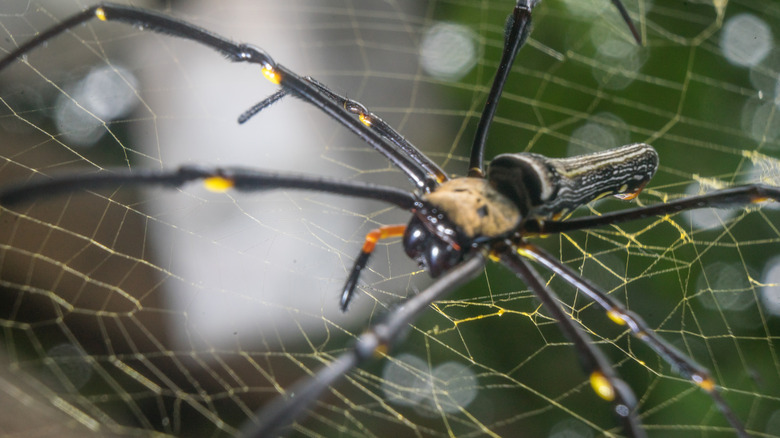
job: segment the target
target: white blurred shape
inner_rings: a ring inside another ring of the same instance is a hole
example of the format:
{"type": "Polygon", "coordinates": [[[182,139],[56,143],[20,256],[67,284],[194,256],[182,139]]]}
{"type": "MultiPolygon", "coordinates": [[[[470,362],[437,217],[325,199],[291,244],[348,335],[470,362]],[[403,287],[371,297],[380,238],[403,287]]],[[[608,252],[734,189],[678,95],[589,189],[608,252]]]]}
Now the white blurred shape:
{"type": "Polygon", "coordinates": [[[424,408],[418,412],[422,414],[433,411],[451,413],[457,412],[469,405],[477,397],[477,378],[469,368],[457,362],[447,362],[437,366],[431,370],[427,363],[418,357],[411,354],[401,354],[391,361],[387,362],[383,372],[382,387],[386,397],[390,402],[397,405],[424,408]]]}
{"type": "Polygon", "coordinates": [[[453,23],[441,22],[432,26],[424,33],[420,50],[421,65],[428,74],[439,79],[450,81],[457,81],[469,72],[477,63],[477,52],[473,34],[467,27],[453,23]]]}
{"type": "Polygon", "coordinates": [[[138,87],[138,81],[131,72],[119,65],[95,67],[87,75],[68,90],[68,94],[60,94],[55,104],[54,119],[59,132],[70,142],[83,147],[93,146],[106,132],[104,125],[118,118],[129,114],[139,102],[134,90],[138,87]]]}
{"type": "MultiPolygon", "coordinates": [[[[776,317],[780,317],[780,257],[773,257],[766,265],[762,280],[763,287],[761,289],[760,295],[763,307],[766,311],[776,317]]],[[[779,418],[778,424],[780,424],[779,418]]]]}
{"type": "Polygon", "coordinates": [[[764,20],[751,14],[739,14],[729,19],[725,24],[722,31],[720,44],[722,52],[728,61],[734,64],[742,66],[753,66],[758,64],[769,54],[773,47],[773,36],[770,28],[764,20]]]}
{"type": "Polygon", "coordinates": [[[741,265],[719,262],[707,266],[699,275],[696,283],[697,297],[704,306],[711,309],[738,311],[744,310],[754,305],[755,301],[751,289],[751,283],[744,269],[741,265]]]}

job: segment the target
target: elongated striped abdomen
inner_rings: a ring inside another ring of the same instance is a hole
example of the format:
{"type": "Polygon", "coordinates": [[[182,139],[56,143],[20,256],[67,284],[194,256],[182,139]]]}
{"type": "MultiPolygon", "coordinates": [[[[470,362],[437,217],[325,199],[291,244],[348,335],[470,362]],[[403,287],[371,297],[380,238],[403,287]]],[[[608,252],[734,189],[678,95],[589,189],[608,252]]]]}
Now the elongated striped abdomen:
{"type": "Polygon", "coordinates": [[[523,217],[536,216],[550,216],[566,213],[603,196],[612,195],[627,199],[634,198],[653,176],[658,166],[658,156],[652,146],[642,143],[637,143],[591,154],[567,158],[550,158],[537,154],[529,153],[503,154],[496,157],[490,164],[487,178],[496,189],[517,204],[523,217]]]}

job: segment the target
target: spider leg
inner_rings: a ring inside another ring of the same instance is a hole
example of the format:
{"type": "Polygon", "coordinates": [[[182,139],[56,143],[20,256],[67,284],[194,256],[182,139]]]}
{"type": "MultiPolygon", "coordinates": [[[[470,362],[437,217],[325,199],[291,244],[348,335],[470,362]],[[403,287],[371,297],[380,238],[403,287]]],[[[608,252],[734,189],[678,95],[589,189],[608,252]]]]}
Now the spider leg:
{"type": "Polygon", "coordinates": [[[242,168],[191,166],[183,166],[172,171],[145,170],[130,172],[125,169],[114,172],[105,172],[83,175],[62,175],[40,181],[28,182],[0,190],[0,204],[7,205],[22,203],[81,190],[89,190],[126,185],[137,186],[160,186],[172,188],[179,187],[191,181],[202,180],[207,188],[213,191],[225,191],[229,189],[235,189],[239,191],[259,191],[275,189],[301,189],[383,201],[394,204],[405,209],[412,209],[417,201],[417,197],[410,193],[396,188],[371,184],[304,175],[295,175],[242,168]]]}
{"type": "Polygon", "coordinates": [[[628,326],[635,337],[649,346],[673,368],[681,376],[690,380],[711,396],[715,404],[740,437],[749,437],[743,425],[722,397],[709,371],[691,359],[655,333],[640,316],[628,310],[621,304],[608,295],[588,280],[581,277],[574,271],[537,246],[529,243],[525,243],[519,248],[523,255],[537,262],[556,274],[584,293],[606,311],[609,319],[620,325],[628,326]]]}
{"type": "Polygon", "coordinates": [[[360,102],[347,98],[336,93],[323,84],[311,77],[305,77],[326,96],[343,107],[351,113],[358,115],[359,120],[365,125],[375,130],[399,148],[411,159],[417,163],[430,174],[435,176],[436,180],[440,183],[449,179],[447,175],[436,163],[421,152],[389,124],[372,112],[360,102]]]}
{"type": "Polygon", "coordinates": [[[613,212],[597,216],[592,216],[561,221],[528,221],[525,225],[524,229],[529,232],[546,234],[566,232],[576,230],[587,229],[650,217],[671,214],[694,209],[713,207],[721,208],[742,206],[771,200],[780,201],[780,188],[761,184],[754,184],[730,188],[677,200],[665,203],[613,212]]]}
{"type": "Polygon", "coordinates": [[[269,436],[288,426],[303,414],[321,395],[324,391],[351,370],[374,357],[381,358],[401,339],[409,324],[413,323],[434,301],[441,299],[465,283],[478,275],[483,269],[485,258],[481,252],[476,254],[448,272],[426,289],[405,301],[387,315],[385,321],[375,325],[359,336],[352,350],[343,354],[308,378],[293,385],[284,396],[278,397],[275,401],[261,409],[253,421],[245,425],[242,436],[247,437],[264,437],[269,436]]]}
{"type": "Polygon", "coordinates": [[[621,16],[628,26],[637,44],[642,45],[642,39],[640,35],[623,4],[620,0],[612,0],[613,5],[617,8],[621,16]]]}
{"type": "Polygon", "coordinates": [[[487,98],[483,112],[480,118],[471,152],[468,175],[472,177],[483,177],[483,163],[484,151],[490,126],[493,120],[503,89],[508,77],[516,55],[527,39],[531,29],[531,10],[538,2],[534,0],[519,0],[508,18],[504,47],[500,63],[487,98]]]}
{"type": "Polygon", "coordinates": [[[416,161],[406,155],[380,133],[373,130],[367,125],[323,93],[321,89],[308,80],[279,64],[275,63],[271,57],[262,50],[247,44],[237,43],[194,25],[153,12],[126,6],[107,3],[91,7],[65,20],[56,26],[40,34],[11,52],[0,61],[0,71],[17,59],[54,37],[70,29],[95,18],[101,21],[115,21],[138,26],[151,31],[193,41],[216,50],[233,62],[244,62],[261,65],[264,78],[313,105],[354,133],[403,171],[416,187],[424,191],[429,191],[438,184],[436,175],[430,173],[416,161]]]}
{"type": "Polygon", "coordinates": [[[499,248],[496,254],[505,265],[524,281],[542,303],[552,317],[556,319],[560,328],[573,344],[579,358],[581,365],[588,375],[594,391],[602,398],[612,403],[614,407],[614,413],[619,419],[626,434],[632,437],[645,437],[646,435],[636,414],[636,398],[632,390],[623,380],[618,377],[611,364],[601,350],[594,346],[585,334],[561,308],[557,295],[545,285],[544,281],[536,271],[530,267],[526,261],[519,257],[515,247],[508,242],[504,242],[508,246],[499,248]]]}
{"type": "Polygon", "coordinates": [[[350,302],[354,295],[354,291],[361,272],[365,267],[375,247],[378,240],[402,236],[406,229],[406,225],[392,225],[390,226],[383,226],[367,233],[364,244],[359,255],[356,259],[352,269],[346,281],[342,294],[340,302],[340,307],[342,311],[346,311],[350,302]]]}
{"type": "MultiPolygon", "coordinates": [[[[518,0],[512,12],[508,17],[506,26],[504,46],[501,59],[478,124],[470,156],[468,176],[475,177],[482,177],[484,167],[483,160],[489,129],[494,117],[504,87],[517,54],[524,45],[531,31],[531,20],[532,10],[541,0],[518,0]]],[[[620,0],[611,0],[628,26],[638,44],[642,44],[641,37],[620,0]]]]}
{"type": "MultiPolygon", "coordinates": [[[[323,95],[353,114],[357,115],[359,120],[368,127],[373,129],[400,149],[412,160],[419,164],[425,171],[434,176],[438,184],[449,179],[446,173],[432,160],[421,152],[395,129],[361,103],[338,94],[314,78],[308,76],[304,78],[321,91],[323,95]]],[[[239,116],[238,123],[242,124],[261,111],[287,95],[288,93],[283,89],[260,102],[239,116]]]]}
{"type": "Polygon", "coordinates": [[[269,96],[260,102],[254,105],[239,116],[237,120],[240,125],[246,122],[255,115],[257,114],[274,103],[280,100],[284,97],[289,94],[286,89],[282,88],[273,94],[269,96]]]}
{"type": "MultiPolygon", "coordinates": [[[[254,191],[286,188],[291,189],[305,189],[356,197],[361,197],[389,202],[407,210],[413,209],[418,200],[414,195],[402,190],[391,187],[303,175],[292,175],[242,168],[229,168],[194,166],[184,166],[171,171],[144,170],[131,172],[124,170],[83,175],[68,175],[56,176],[45,180],[26,183],[0,189],[0,205],[10,205],[27,202],[82,190],[93,190],[124,185],[147,186],[161,186],[175,188],[196,180],[203,180],[206,187],[213,191],[224,191],[232,188],[241,191],[254,191]]],[[[345,312],[354,295],[354,291],[361,272],[366,266],[378,240],[394,237],[403,236],[406,225],[382,226],[367,233],[360,255],[356,259],[344,286],[340,303],[341,310],[345,312]]]]}

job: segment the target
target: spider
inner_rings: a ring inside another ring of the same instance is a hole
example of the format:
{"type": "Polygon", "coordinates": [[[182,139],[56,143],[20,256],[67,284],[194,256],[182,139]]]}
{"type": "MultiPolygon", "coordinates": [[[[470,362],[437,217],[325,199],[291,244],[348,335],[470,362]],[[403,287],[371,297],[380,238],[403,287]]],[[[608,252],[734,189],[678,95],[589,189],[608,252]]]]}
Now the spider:
{"type": "MultiPolygon", "coordinates": [[[[780,199],[780,189],[760,184],[742,186],[661,204],[564,221],[560,220],[574,209],[609,194],[625,200],[634,199],[653,176],[658,166],[658,155],[650,145],[638,143],[591,154],[560,159],[529,153],[502,154],[495,157],[484,172],[483,153],[491,122],[514,59],[530,33],[532,11],[539,0],[518,0],[509,17],[503,55],[478,127],[466,177],[451,178],[441,168],[362,104],[337,94],[311,77],[302,77],[279,64],[259,47],[236,43],[191,24],[147,10],[111,4],[93,6],[28,41],[0,61],[0,70],[62,32],[93,19],[124,22],[160,33],[191,40],[220,52],[231,61],[260,65],[264,78],[280,86],[280,90],[240,115],[241,124],[288,94],[310,103],[360,137],[402,171],[416,188],[414,193],[389,187],[303,175],[293,175],[235,167],[184,166],[168,171],[105,172],[100,174],[59,176],[43,181],[28,182],[0,190],[0,203],[9,205],[78,190],[124,185],[155,185],[174,188],[199,179],[211,190],[257,191],[279,188],[309,190],[383,201],[411,212],[411,220],[407,225],[384,226],[369,232],[341,293],[341,308],[347,310],[360,276],[378,240],[401,236],[405,252],[437,279],[431,286],[412,297],[359,337],[353,349],[285,392],[289,394],[262,408],[245,429],[246,436],[269,436],[299,419],[324,391],[351,370],[375,356],[382,356],[398,341],[404,331],[426,308],[481,272],[488,258],[501,263],[529,286],[572,343],[596,394],[612,404],[613,412],[627,435],[635,437],[646,436],[637,414],[637,401],[630,387],[621,380],[606,357],[562,309],[555,294],[528,261],[537,262],[588,295],[614,323],[626,327],[682,375],[707,393],[739,437],[749,436],[741,422],[721,396],[717,385],[708,371],[653,332],[644,320],[526,238],[532,235],[558,233],[586,229],[699,208],[733,206],[780,199]]],[[[638,42],[640,37],[619,0],[613,0],[638,42]]]]}

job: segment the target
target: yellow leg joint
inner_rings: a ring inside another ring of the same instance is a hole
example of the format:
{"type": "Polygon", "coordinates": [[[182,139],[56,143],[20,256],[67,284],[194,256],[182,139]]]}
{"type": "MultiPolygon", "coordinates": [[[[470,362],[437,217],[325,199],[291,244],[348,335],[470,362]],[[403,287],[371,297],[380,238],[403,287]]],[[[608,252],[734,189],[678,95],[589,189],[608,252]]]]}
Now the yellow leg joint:
{"type": "Polygon", "coordinates": [[[210,191],[219,193],[224,192],[234,187],[234,181],[230,179],[218,176],[205,178],[203,182],[205,188],[210,191]]]}
{"type": "Polygon", "coordinates": [[[480,178],[484,176],[484,173],[481,168],[475,167],[468,169],[468,176],[473,177],[480,177],[480,178]]]}
{"type": "Polygon", "coordinates": [[[517,246],[517,251],[518,255],[522,256],[522,257],[530,259],[535,259],[534,255],[521,246],[517,246]]]}
{"type": "Polygon", "coordinates": [[[265,78],[274,84],[278,85],[281,81],[281,77],[271,65],[267,64],[262,67],[262,73],[265,78]]]}
{"type": "Polygon", "coordinates": [[[614,388],[604,374],[598,371],[596,371],[590,374],[590,382],[592,387],[598,396],[605,400],[610,401],[614,400],[615,396],[615,390],[614,388]]]}
{"type": "Polygon", "coordinates": [[[692,379],[699,387],[708,392],[711,392],[715,390],[715,383],[711,377],[707,376],[703,376],[699,374],[694,374],[692,379]]]}
{"type": "Polygon", "coordinates": [[[107,19],[105,11],[102,7],[98,7],[95,11],[95,16],[101,21],[107,21],[107,19]]]}
{"type": "Polygon", "coordinates": [[[359,119],[365,126],[370,127],[371,127],[372,123],[371,117],[363,113],[362,113],[360,114],[359,115],[359,119]]]}
{"type": "Polygon", "coordinates": [[[612,309],[607,312],[607,316],[608,316],[610,320],[619,325],[625,325],[626,323],[622,316],[622,312],[619,311],[615,309],[612,309]]]}

